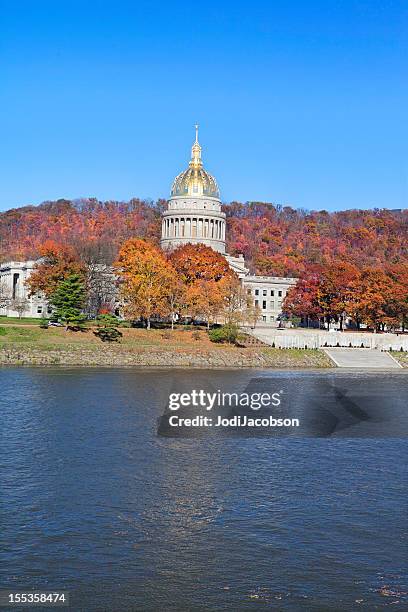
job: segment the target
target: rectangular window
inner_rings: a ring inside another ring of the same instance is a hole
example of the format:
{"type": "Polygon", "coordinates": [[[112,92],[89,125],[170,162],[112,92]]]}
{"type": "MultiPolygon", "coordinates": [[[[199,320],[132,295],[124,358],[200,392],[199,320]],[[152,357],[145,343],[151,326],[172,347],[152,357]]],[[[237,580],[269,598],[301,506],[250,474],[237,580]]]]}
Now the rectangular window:
{"type": "Polygon", "coordinates": [[[262,304],[263,304],[262,308],[265,310],[267,308],[266,304],[267,304],[266,300],[263,300],[262,304]]]}
{"type": "Polygon", "coordinates": [[[272,323],[275,319],[274,316],[270,316],[270,320],[272,323]]]}
{"type": "Polygon", "coordinates": [[[42,314],[42,308],[43,307],[39,306],[37,308],[37,314],[42,314]]]}
{"type": "Polygon", "coordinates": [[[17,295],[17,289],[19,281],[19,275],[18,273],[14,273],[13,276],[12,295],[12,299],[16,299],[17,295]]]}
{"type": "Polygon", "coordinates": [[[259,294],[259,289],[255,289],[255,295],[258,296],[259,294]]]}
{"type": "Polygon", "coordinates": [[[280,291],[282,290],[278,291],[278,297],[282,297],[282,291],[280,291]]]}
{"type": "Polygon", "coordinates": [[[271,290],[270,293],[271,297],[274,297],[274,290],[271,290]]]}
{"type": "Polygon", "coordinates": [[[265,322],[266,322],[266,316],[264,316],[266,315],[262,316],[262,321],[265,322]]]}
{"type": "Polygon", "coordinates": [[[263,296],[267,296],[267,291],[265,288],[263,291],[263,296]]]}
{"type": "Polygon", "coordinates": [[[255,302],[255,307],[258,307],[259,306],[259,302],[260,301],[256,300],[255,300],[254,304],[255,302]]]}
{"type": "Polygon", "coordinates": [[[275,304],[274,301],[271,301],[270,304],[270,308],[273,309],[275,308],[275,304]]]}

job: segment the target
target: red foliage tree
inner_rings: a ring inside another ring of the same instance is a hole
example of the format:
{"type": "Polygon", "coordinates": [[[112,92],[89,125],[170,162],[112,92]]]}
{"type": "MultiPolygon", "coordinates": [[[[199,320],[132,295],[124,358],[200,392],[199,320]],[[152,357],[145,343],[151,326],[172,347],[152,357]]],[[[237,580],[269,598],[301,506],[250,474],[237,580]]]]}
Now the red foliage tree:
{"type": "Polygon", "coordinates": [[[86,275],[86,268],[72,248],[68,246],[59,244],[51,240],[47,240],[44,244],[39,247],[39,253],[42,260],[36,264],[35,268],[31,275],[26,281],[31,294],[38,292],[43,292],[49,299],[53,295],[61,282],[71,276],[77,274],[85,281],[86,275]]]}

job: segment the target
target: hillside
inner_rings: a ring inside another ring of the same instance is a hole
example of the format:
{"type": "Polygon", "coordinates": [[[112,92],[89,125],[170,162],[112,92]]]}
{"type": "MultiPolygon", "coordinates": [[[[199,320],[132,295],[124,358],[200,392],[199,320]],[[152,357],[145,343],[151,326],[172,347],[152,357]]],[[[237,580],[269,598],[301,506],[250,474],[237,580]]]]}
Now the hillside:
{"type": "MultiPolygon", "coordinates": [[[[366,266],[381,267],[385,265],[408,262],[408,211],[370,210],[354,210],[330,213],[325,211],[311,212],[265,203],[233,203],[223,205],[227,216],[227,249],[230,254],[243,253],[252,271],[264,275],[285,275],[300,276],[310,267],[341,260],[346,260],[360,267],[366,266]]],[[[39,246],[48,239],[71,245],[86,258],[88,253],[97,254],[100,260],[109,263],[115,258],[119,247],[125,240],[133,236],[149,238],[158,243],[161,225],[160,216],[165,206],[165,199],[155,202],[133,199],[127,202],[87,200],[62,200],[14,209],[0,213],[0,260],[36,258],[39,246]]]]}

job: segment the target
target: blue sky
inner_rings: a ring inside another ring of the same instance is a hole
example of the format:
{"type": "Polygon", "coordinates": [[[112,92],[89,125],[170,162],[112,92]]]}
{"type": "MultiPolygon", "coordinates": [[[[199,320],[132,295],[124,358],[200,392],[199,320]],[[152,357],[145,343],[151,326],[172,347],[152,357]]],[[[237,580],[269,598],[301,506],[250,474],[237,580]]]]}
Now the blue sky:
{"type": "Polygon", "coordinates": [[[264,200],[308,209],[397,208],[407,207],[408,3],[390,0],[253,1],[168,2],[73,0],[68,2],[0,0],[1,21],[0,52],[1,73],[0,88],[1,145],[0,152],[0,210],[58,198],[96,197],[102,199],[128,199],[132,197],[167,197],[173,177],[187,165],[196,121],[200,122],[200,136],[206,168],[218,179],[224,201],[264,200]]]}

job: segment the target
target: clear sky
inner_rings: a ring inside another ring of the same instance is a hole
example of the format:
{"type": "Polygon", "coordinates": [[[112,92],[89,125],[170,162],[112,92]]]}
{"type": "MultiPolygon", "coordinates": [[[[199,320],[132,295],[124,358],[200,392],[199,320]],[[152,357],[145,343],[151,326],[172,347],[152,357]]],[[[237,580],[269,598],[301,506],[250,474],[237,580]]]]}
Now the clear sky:
{"type": "Polygon", "coordinates": [[[298,0],[173,2],[134,0],[98,1],[0,0],[0,107],[1,129],[0,168],[0,210],[60,198],[96,197],[101,199],[166,198],[174,176],[186,167],[194,134],[193,123],[198,122],[205,166],[218,180],[224,201],[264,200],[310,209],[381,208],[407,207],[408,7],[406,0],[298,0]]]}

